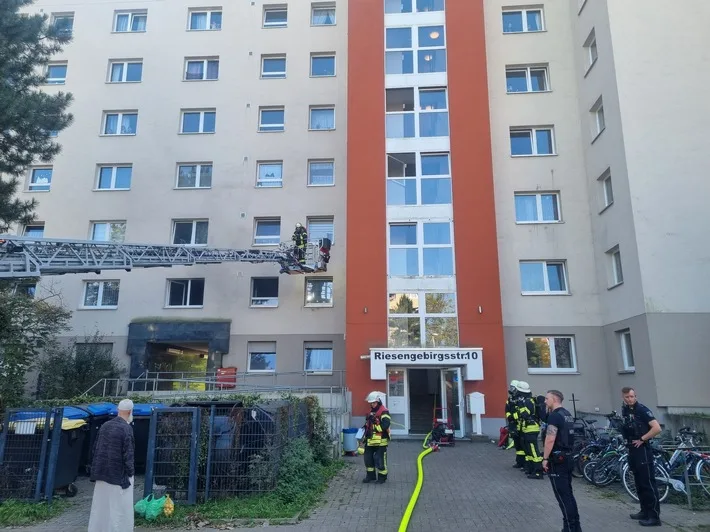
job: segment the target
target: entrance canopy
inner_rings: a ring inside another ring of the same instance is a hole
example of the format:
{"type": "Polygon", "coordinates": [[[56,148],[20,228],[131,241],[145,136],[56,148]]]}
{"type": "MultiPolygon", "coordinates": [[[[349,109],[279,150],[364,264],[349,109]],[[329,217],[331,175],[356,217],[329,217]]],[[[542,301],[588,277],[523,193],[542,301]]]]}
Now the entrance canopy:
{"type": "Polygon", "coordinates": [[[483,380],[482,348],[417,348],[385,349],[375,348],[370,350],[371,380],[386,380],[386,366],[428,367],[457,366],[463,367],[463,376],[464,380],[472,381],[483,380]]]}

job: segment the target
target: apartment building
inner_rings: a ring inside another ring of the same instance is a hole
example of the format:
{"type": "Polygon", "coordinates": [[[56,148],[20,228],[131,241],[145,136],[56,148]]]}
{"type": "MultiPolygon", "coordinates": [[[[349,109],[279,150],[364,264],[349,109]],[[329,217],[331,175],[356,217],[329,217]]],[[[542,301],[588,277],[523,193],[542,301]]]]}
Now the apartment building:
{"type": "Polygon", "coordinates": [[[44,279],[42,284],[61,292],[64,304],[73,311],[71,334],[80,336],[98,329],[135,378],[145,371],[202,371],[229,365],[267,383],[303,384],[305,372],[313,384],[341,377],[344,366],[344,277],[345,251],[347,12],[343,3],[228,2],[222,5],[191,0],[124,2],[39,0],[28,10],[44,13],[74,38],[48,67],[47,92],[71,91],[74,123],[57,136],[63,151],[49,166],[36,166],[28,172],[24,196],[39,200],[38,223],[24,229],[26,234],[57,238],[246,249],[276,249],[281,241],[290,241],[297,221],[307,227],[310,241],[328,236],[333,241],[328,273],[302,276],[279,275],[278,265],[229,264],[107,272],[44,279]]]}
{"type": "Polygon", "coordinates": [[[497,0],[396,0],[245,2],[209,8],[196,1],[70,4],[47,0],[32,5],[73,31],[74,40],[49,67],[48,89],[74,92],[74,124],[58,136],[64,150],[51,166],[31,169],[25,194],[40,199],[39,223],[25,228],[26,234],[239,248],[270,246],[289,239],[295,222],[307,224],[310,236],[334,238],[329,273],[303,277],[279,276],[273,266],[232,264],[48,279],[74,309],[74,333],[98,329],[131,366],[131,375],[168,367],[175,352],[207,358],[207,369],[234,365],[251,376],[291,383],[339,384],[343,370],[355,417],[367,413],[366,393],[379,389],[386,397],[397,436],[427,432],[433,415],[450,418],[459,437],[471,431],[498,434],[509,379],[527,380],[536,393],[558,388],[584,412],[606,412],[620,406],[619,387],[630,384],[659,415],[709,411],[710,393],[703,383],[710,370],[710,287],[703,202],[708,192],[702,135],[709,111],[702,89],[710,83],[701,23],[710,16],[710,3],[690,0],[682,11],[661,0],[644,3],[572,0],[523,4],[497,0]]]}

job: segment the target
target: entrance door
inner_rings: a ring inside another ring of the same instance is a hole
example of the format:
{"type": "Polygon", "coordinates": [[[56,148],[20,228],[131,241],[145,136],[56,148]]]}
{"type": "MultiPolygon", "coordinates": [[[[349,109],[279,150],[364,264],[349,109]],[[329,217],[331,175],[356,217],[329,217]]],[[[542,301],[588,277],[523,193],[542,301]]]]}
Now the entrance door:
{"type": "Polygon", "coordinates": [[[394,435],[404,435],[408,434],[409,421],[407,379],[406,377],[407,373],[406,369],[388,369],[388,376],[387,407],[391,416],[391,433],[394,435]]]}
{"type": "Polygon", "coordinates": [[[443,410],[442,417],[450,419],[455,429],[457,438],[463,438],[464,434],[464,426],[463,422],[464,418],[464,405],[463,388],[461,380],[461,368],[447,368],[441,370],[441,386],[443,401],[443,410]]]}

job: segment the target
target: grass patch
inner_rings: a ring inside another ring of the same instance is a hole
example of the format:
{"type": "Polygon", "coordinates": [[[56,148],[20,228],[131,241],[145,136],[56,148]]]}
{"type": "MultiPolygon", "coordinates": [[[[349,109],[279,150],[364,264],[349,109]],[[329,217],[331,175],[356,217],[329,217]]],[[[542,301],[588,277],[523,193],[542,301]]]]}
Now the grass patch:
{"type": "Polygon", "coordinates": [[[51,506],[45,502],[36,503],[30,502],[8,500],[0,503],[0,526],[7,526],[28,525],[51,519],[61,514],[68,508],[69,504],[66,500],[58,498],[52,501],[51,506]]]}

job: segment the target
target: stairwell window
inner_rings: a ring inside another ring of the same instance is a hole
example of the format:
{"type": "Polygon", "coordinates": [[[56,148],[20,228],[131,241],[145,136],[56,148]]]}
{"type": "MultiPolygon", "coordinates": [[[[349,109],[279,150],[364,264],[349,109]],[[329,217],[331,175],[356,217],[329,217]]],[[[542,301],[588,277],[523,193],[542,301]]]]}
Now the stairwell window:
{"type": "Polygon", "coordinates": [[[269,278],[252,278],[251,307],[257,307],[261,308],[268,307],[278,307],[279,285],[279,280],[277,277],[269,278]]]}
{"type": "Polygon", "coordinates": [[[307,373],[332,374],[333,368],[333,349],[332,342],[304,342],[304,368],[307,373]]]}
{"type": "Polygon", "coordinates": [[[526,336],[526,349],[528,373],[577,373],[576,358],[576,353],[574,337],[568,336],[526,336]]]}
{"type": "Polygon", "coordinates": [[[635,371],[635,365],[631,334],[629,329],[618,331],[617,336],[619,341],[623,367],[624,371],[628,371],[630,372],[635,371]]]}
{"type": "Polygon", "coordinates": [[[203,245],[207,245],[209,221],[205,220],[175,220],[173,224],[172,244],[177,245],[193,245],[198,246],[203,245]]]}
{"type": "Polygon", "coordinates": [[[412,74],[414,71],[414,65],[412,27],[397,27],[395,28],[387,28],[385,36],[385,45],[386,49],[385,56],[385,70],[386,74],[412,74]]]}
{"type": "Polygon", "coordinates": [[[416,4],[417,12],[427,12],[444,11],[445,0],[416,0],[416,4]]]}
{"type": "Polygon", "coordinates": [[[276,370],[276,361],[277,357],[276,346],[276,342],[248,342],[247,350],[249,355],[247,369],[248,373],[274,373],[276,370]]]}
{"type": "Polygon", "coordinates": [[[314,131],[318,131],[335,130],[335,107],[311,107],[309,111],[310,115],[309,120],[309,130],[314,131]]]}
{"type": "Polygon", "coordinates": [[[417,69],[418,73],[429,73],[446,72],[447,62],[446,57],[445,30],[444,26],[427,26],[418,28],[417,37],[418,44],[417,61],[417,69]]]}
{"type": "Polygon", "coordinates": [[[132,177],[132,165],[112,165],[110,166],[99,166],[97,174],[96,190],[130,190],[132,177]]]}
{"type": "Polygon", "coordinates": [[[551,295],[568,294],[565,262],[561,261],[520,261],[519,265],[521,284],[522,295],[551,295]]]}
{"type": "Polygon", "coordinates": [[[305,280],[305,307],[333,307],[333,278],[310,277],[305,280]]]}
{"type": "Polygon", "coordinates": [[[205,279],[176,279],[168,281],[166,300],[165,306],[168,308],[199,308],[203,307],[204,299],[205,279]]]}
{"type": "Polygon", "coordinates": [[[114,32],[118,33],[135,32],[145,32],[147,23],[147,11],[135,11],[133,12],[116,12],[114,22],[114,32]]]}
{"type": "Polygon", "coordinates": [[[114,309],[118,308],[120,281],[115,280],[107,281],[85,281],[81,308],[86,309],[114,309]]]}
{"type": "Polygon", "coordinates": [[[178,189],[188,189],[211,188],[212,182],[212,177],[213,165],[210,163],[182,163],[178,165],[176,187],[178,189]]]}
{"type": "Polygon", "coordinates": [[[388,347],[396,348],[407,347],[458,347],[458,325],[455,293],[417,292],[409,293],[390,293],[388,309],[388,347]]]}
{"type": "Polygon", "coordinates": [[[28,191],[33,192],[46,192],[50,191],[53,173],[53,167],[36,167],[31,169],[28,184],[28,191]]]}
{"type": "Polygon", "coordinates": [[[385,13],[389,14],[412,13],[412,0],[385,0],[385,13]]]}
{"type": "Polygon", "coordinates": [[[510,128],[510,147],[512,156],[542,156],[555,155],[553,127],[535,127],[533,128],[510,128]]]}
{"type": "Polygon", "coordinates": [[[91,232],[90,236],[93,241],[121,243],[125,241],[126,221],[102,221],[100,222],[92,222],[91,227],[91,232]]]}
{"type": "Polygon", "coordinates": [[[120,112],[105,112],[104,114],[102,134],[106,136],[125,136],[136,135],[137,131],[137,123],[138,115],[137,111],[122,111],[120,112]]]}
{"type": "Polygon", "coordinates": [[[255,222],[254,245],[261,245],[276,246],[280,244],[280,219],[257,219],[255,222]]]}

